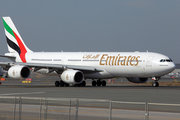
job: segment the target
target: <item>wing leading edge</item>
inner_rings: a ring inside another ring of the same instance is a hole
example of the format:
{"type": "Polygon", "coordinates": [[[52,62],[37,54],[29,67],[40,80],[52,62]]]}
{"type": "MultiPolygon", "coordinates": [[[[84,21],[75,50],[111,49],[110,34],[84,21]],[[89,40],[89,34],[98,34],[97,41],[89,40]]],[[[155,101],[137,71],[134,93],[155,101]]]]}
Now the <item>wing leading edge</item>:
{"type": "Polygon", "coordinates": [[[41,69],[44,68],[49,69],[53,69],[55,71],[63,71],[67,69],[70,69],[79,70],[83,72],[103,72],[104,70],[100,68],[96,68],[89,66],[83,66],[69,65],[55,64],[51,64],[35,63],[24,63],[8,62],[0,62],[0,66],[5,69],[7,69],[11,67],[11,66],[18,65],[26,66],[32,68],[36,68],[34,69],[35,73],[36,71],[41,69]]]}

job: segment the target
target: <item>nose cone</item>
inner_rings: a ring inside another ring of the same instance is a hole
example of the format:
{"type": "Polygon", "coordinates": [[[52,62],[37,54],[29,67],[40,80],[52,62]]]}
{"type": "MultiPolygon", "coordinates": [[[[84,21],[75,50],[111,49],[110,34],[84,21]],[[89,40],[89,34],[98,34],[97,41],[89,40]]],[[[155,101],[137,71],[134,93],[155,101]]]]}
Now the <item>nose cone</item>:
{"type": "Polygon", "coordinates": [[[168,68],[171,73],[176,67],[176,66],[172,61],[170,64],[169,62],[168,68]]]}
{"type": "Polygon", "coordinates": [[[168,62],[170,63],[160,64],[159,65],[159,66],[157,70],[157,73],[160,73],[156,76],[162,76],[167,74],[171,72],[175,69],[175,64],[172,62],[168,62]]]}
{"type": "Polygon", "coordinates": [[[162,76],[167,74],[173,71],[176,67],[173,61],[168,57],[164,55],[160,54],[155,54],[152,62],[153,64],[152,63],[153,69],[152,69],[154,72],[153,71],[154,75],[155,76],[162,76]]]}
{"type": "Polygon", "coordinates": [[[162,76],[167,74],[173,71],[176,67],[173,61],[169,59],[166,57],[165,56],[162,62],[161,62],[159,58],[155,61],[154,59],[153,64],[153,73],[157,75],[154,76],[162,76]]]}

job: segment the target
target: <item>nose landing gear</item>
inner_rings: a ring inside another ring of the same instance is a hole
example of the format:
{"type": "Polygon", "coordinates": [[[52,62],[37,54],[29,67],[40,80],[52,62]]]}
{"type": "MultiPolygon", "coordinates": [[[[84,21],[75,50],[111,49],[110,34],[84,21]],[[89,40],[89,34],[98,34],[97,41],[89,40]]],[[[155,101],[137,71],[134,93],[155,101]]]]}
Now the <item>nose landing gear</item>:
{"type": "Polygon", "coordinates": [[[159,77],[152,77],[153,82],[152,85],[154,87],[158,87],[159,85],[159,83],[157,81],[161,78],[159,77]]]}
{"type": "Polygon", "coordinates": [[[154,87],[158,87],[159,85],[159,83],[155,81],[155,82],[152,83],[153,88],[154,87]]]}

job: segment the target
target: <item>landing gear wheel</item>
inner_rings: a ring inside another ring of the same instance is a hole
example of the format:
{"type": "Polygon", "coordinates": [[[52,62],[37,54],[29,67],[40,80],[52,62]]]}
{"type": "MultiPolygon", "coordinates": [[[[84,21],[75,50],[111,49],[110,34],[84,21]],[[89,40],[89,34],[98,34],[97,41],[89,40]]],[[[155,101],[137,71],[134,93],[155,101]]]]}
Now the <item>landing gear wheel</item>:
{"type": "Polygon", "coordinates": [[[152,85],[154,87],[158,87],[159,85],[159,83],[157,82],[153,82],[152,85]]]}
{"type": "Polygon", "coordinates": [[[102,82],[99,80],[97,80],[97,86],[101,86],[102,82]]]}
{"type": "Polygon", "coordinates": [[[102,86],[106,86],[106,81],[104,80],[101,82],[102,86]]]}
{"type": "Polygon", "coordinates": [[[156,87],[159,87],[159,83],[157,81],[156,85],[157,83],[156,87]]]}
{"type": "Polygon", "coordinates": [[[55,87],[59,87],[60,84],[59,81],[56,81],[55,83],[55,87]]]}
{"type": "Polygon", "coordinates": [[[64,87],[65,83],[61,80],[59,85],[61,86],[59,87],[64,87]]]}
{"type": "Polygon", "coordinates": [[[86,81],[83,81],[81,84],[81,86],[85,87],[86,85],[86,81]]]}
{"type": "Polygon", "coordinates": [[[93,80],[92,82],[92,86],[96,86],[97,82],[93,80]]]}

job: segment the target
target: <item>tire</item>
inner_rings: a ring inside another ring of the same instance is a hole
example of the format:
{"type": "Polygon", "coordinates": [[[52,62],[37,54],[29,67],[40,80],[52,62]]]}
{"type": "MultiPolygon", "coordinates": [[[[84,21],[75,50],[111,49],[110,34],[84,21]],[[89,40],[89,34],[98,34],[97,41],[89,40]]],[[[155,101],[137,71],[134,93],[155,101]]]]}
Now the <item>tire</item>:
{"type": "Polygon", "coordinates": [[[60,87],[64,87],[65,83],[62,81],[60,81],[60,85],[59,83],[60,87]]]}
{"type": "Polygon", "coordinates": [[[97,82],[93,80],[92,82],[92,86],[96,86],[97,82]]]}
{"type": "Polygon", "coordinates": [[[59,81],[56,81],[55,83],[55,87],[59,87],[60,84],[59,81]]]}
{"type": "Polygon", "coordinates": [[[86,85],[86,81],[83,81],[81,84],[81,86],[85,87],[86,85]]]}
{"type": "Polygon", "coordinates": [[[154,87],[158,87],[159,85],[159,83],[157,82],[153,82],[152,85],[154,87]]]}
{"type": "Polygon", "coordinates": [[[156,87],[159,87],[159,84],[158,81],[156,87]]]}
{"type": "Polygon", "coordinates": [[[104,80],[101,82],[102,86],[106,86],[106,81],[104,80]]]}

